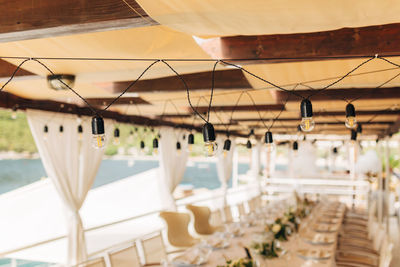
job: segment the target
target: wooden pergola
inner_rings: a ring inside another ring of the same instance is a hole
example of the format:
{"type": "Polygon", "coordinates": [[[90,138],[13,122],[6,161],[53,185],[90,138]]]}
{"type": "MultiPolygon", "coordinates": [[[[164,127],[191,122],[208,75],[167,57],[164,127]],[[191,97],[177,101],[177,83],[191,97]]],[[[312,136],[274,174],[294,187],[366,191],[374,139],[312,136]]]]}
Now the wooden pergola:
{"type": "MultiPolygon", "coordinates": [[[[297,97],[262,82],[242,70],[223,63],[218,64],[215,74],[215,92],[210,120],[219,132],[224,133],[228,124],[232,135],[248,136],[248,129],[254,129],[260,137],[266,130],[260,120],[259,112],[267,125],[283,110],[271,131],[279,133],[295,133],[300,120],[299,114],[300,96],[307,97],[349,71],[363,61],[375,55],[400,63],[400,23],[390,23],[379,25],[367,25],[314,32],[227,36],[203,36],[194,38],[188,34],[164,25],[145,11],[137,2],[130,0],[128,5],[120,0],[75,0],[71,1],[47,0],[32,4],[30,0],[16,1],[2,1],[4,14],[0,19],[0,56],[4,57],[0,62],[0,82],[5,83],[23,59],[14,57],[29,57],[38,58],[56,73],[76,75],[77,79],[74,89],[99,111],[128,87],[151,62],[130,60],[136,58],[175,59],[169,62],[181,75],[190,89],[192,100],[201,114],[207,112],[212,76],[213,59],[221,59],[241,67],[288,90],[296,90],[297,97]],[[236,107],[238,96],[244,90],[251,94],[256,103],[244,95],[236,107]],[[128,60],[107,60],[112,58],[128,60]]],[[[312,97],[316,124],[315,133],[347,135],[349,131],[344,126],[345,102],[354,99],[358,121],[362,123],[364,135],[380,137],[397,133],[400,126],[400,108],[396,106],[400,101],[400,78],[396,79],[400,68],[383,60],[376,58],[324,92],[312,97]]],[[[164,125],[199,130],[202,124],[189,107],[183,82],[162,63],[157,63],[120,99],[106,112],[101,113],[104,117],[123,122],[157,127],[164,125]]],[[[35,62],[26,62],[0,95],[0,107],[23,110],[28,108],[92,116],[92,111],[70,91],[55,91],[49,88],[46,82],[47,70],[35,62]]]]}

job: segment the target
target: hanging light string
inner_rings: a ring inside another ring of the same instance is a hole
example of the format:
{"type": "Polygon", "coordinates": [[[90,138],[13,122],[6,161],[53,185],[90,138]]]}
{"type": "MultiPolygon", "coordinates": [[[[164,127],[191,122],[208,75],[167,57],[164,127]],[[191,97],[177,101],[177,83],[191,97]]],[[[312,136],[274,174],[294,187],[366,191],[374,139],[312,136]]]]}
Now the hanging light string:
{"type": "MultiPolygon", "coordinates": [[[[138,78],[134,81],[117,97],[108,105],[102,110],[105,111],[121,97],[155,64],[161,61],[171,69],[178,77],[182,82],[187,92],[187,98],[191,107],[196,114],[206,122],[208,122],[209,118],[209,111],[207,116],[207,120],[194,108],[190,100],[190,90],[182,76],[169,64],[165,61],[198,61],[195,59],[188,59],[184,60],[172,59],[164,60],[156,59],[140,74],[138,78]]],[[[218,63],[223,63],[235,67],[260,80],[278,89],[295,95],[304,99],[304,97],[296,93],[277,85],[250,72],[238,65],[222,60],[205,60],[215,62],[214,65],[213,72],[211,93],[209,107],[210,112],[213,97],[215,74],[215,68],[218,63]]],[[[376,55],[375,57],[370,57],[358,65],[353,69],[338,79],[323,88],[318,90],[313,94],[308,97],[309,98],[329,88],[349,76],[355,71],[365,64],[376,58],[383,60],[395,66],[400,68],[400,65],[396,64],[391,61],[376,55]]],[[[53,71],[38,59],[52,59],[50,58],[37,58],[15,57],[0,57],[1,58],[19,58],[25,60],[19,64],[10,78],[0,89],[0,92],[12,80],[19,69],[27,62],[33,60],[41,65],[54,76],[53,71]]],[[[84,102],[91,109],[94,114],[98,114],[98,111],[83,97],[68,85],[60,79],[57,79],[84,102]]],[[[53,59],[78,60],[97,60],[99,59],[79,58],[51,58],[53,59]]],[[[246,91],[253,103],[255,103],[250,94],[246,91]]],[[[136,59],[139,60],[146,61],[149,59],[136,59]]],[[[265,124],[261,117],[262,123],[265,124]]],[[[123,60],[129,60],[128,58],[123,60]]],[[[260,117],[260,113],[258,112],[260,117]]]]}

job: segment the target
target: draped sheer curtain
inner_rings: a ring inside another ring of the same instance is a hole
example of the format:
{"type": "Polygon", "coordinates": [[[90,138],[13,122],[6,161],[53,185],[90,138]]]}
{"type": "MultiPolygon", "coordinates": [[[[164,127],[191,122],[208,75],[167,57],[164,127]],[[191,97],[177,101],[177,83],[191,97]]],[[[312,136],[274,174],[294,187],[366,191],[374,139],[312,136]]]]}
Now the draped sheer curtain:
{"type": "Polygon", "coordinates": [[[231,146],[230,150],[225,153],[224,154],[223,148],[225,139],[221,137],[217,137],[218,150],[217,159],[217,170],[218,178],[221,184],[221,190],[223,191],[224,199],[224,206],[226,203],[226,197],[228,185],[228,182],[232,176],[233,164],[233,156],[235,148],[235,140],[231,138],[231,146]]]}
{"type": "MultiPolygon", "coordinates": [[[[84,230],[79,211],[94,181],[105,150],[98,150],[93,148],[91,144],[91,117],[83,117],[81,121],[83,132],[80,137],[78,130],[79,121],[75,115],[57,113],[32,110],[27,110],[28,122],[46,172],[48,176],[52,181],[66,208],[66,214],[68,229],[67,233],[68,245],[67,265],[74,265],[87,259],[87,255],[84,230]],[[46,124],[48,128],[48,133],[44,134],[44,127],[46,124]],[[63,125],[63,132],[60,134],[60,126],[63,125]]],[[[111,130],[111,122],[106,120],[105,125],[106,129],[111,130]]]]}
{"type": "Polygon", "coordinates": [[[187,138],[183,139],[183,135],[180,131],[176,131],[174,128],[168,127],[162,127],[160,130],[160,146],[159,150],[160,176],[161,181],[160,182],[162,190],[161,194],[166,201],[168,209],[176,210],[176,206],[175,201],[173,195],[174,190],[179,184],[182,180],[184,175],[189,154],[187,148],[187,138]],[[181,144],[181,150],[179,153],[176,148],[176,143],[179,141],[181,144]]]}

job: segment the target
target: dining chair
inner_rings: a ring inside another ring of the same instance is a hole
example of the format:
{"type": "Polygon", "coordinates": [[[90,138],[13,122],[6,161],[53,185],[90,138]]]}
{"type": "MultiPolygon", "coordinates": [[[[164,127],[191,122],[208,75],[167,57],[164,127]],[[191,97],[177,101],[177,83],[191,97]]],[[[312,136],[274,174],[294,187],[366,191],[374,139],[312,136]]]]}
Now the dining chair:
{"type": "Polygon", "coordinates": [[[140,267],[141,265],[136,246],[135,244],[134,244],[129,245],[129,246],[109,252],[108,255],[110,260],[111,266],[112,267],[140,267]]]}
{"type": "Polygon", "coordinates": [[[224,221],[225,223],[229,223],[233,221],[232,211],[230,206],[225,206],[223,209],[224,217],[224,221]]]}
{"type": "Polygon", "coordinates": [[[210,219],[210,224],[217,227],[221,227],[223,224],[222,216],[221,212],[222,211],[218,209],[216,210],[211,212],[210,219]]]}
{"type": "Polygon", "coordinates": [[[210,222],[211,212],[209,208],[205,206],[198,206],[190,205],[190,204],[186,206],[186,208],[191,211],[194,217],[194,227],[196,232],[201,235],[210,235],[217,231],[219,227],[211,225],[210,222]]]}
{"type": "Polygon", "coordinates": [[[237,206],[240,218],[241,217],[242,217],[246,215],[245,206],[244,208],[244,203],[239,203],[237,206]]]}
{"type": "Polygon", "coordinates": [[[249,209],[250,212],[254,212],[256,209],[255,199],[253,198],[247,201],[249,209]]]}
{"type": "Polygon", "coordinates": [[[159,232],[154,235],[148,238],[141,239],[145,261],[145,266],[158,264],[159,266],[162,261],[167,259],[167,255],[166,251],[161,232],[159,232]]]}
{"type": "Polygon", "coordinates": [[[194,245],[200,241],[194,238],[189,234],[188,227],[190,220],[190,215],[186,213],[173,212],[169,211],[163,211],[165,212],[160,212],[160,216],[165,222],[167,226],[167,235],[169,243],[173,246],[178,247],[189,247],[194,245]]]}

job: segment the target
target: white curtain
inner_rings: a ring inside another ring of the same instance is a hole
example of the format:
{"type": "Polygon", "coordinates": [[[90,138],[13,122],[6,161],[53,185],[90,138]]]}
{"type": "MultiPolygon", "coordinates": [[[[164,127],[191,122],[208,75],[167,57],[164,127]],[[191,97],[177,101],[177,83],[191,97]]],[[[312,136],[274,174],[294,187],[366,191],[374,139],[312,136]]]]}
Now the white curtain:
{"type": "MultiPolygon", "coordinates": [[[[79,123],[75,115],[57,113],[32,110],[27,110],[27,115],[30,128],[35,141],[43,164],[46,171],[56,188],[67,210],[68,240],[68,265],[73,265],[86,260],[87,256],[84,231],[79,211],[95,179],[104,151],[95,149],[91,145],[91,117],[82,117],[81,124],[83,128],[83,133],[80,140],[77,130],[79,123]],[[44,127],[46,124],[48,128],[48,133],[44,134],[44,127]],[[60,125],[63,125],[63,132],[59,133],[60,125]]],[[[104,126],[110,131],[112,127],[107,120],[104,126]]]]}
{"type": "Polygon", "coordinates": [[[217,168],[218,178],[221,183],[221,188],[223,192],[224,196],[224,204],[226,204],[226,196],[227,192],[228,182],[232,175],[233,165],[233,156],[235,148],[235,140],[230,138],[231,142],[231,146],[230,150],[225,153],[223,150],[224,143],[226,139],[227,138],[217,137],[218,150],[217,159],[217,168]]]}
{"type": "Polygon", "coordinates": [[[262,146],[260,140],[257,140],[257,144],[253,145],[251,152],[251,157],[250,174],[254,180],[258,180],[258,178],[261,168],[261,163],[260,159],[261,153],[261,148],[262,146]]]}
{"type": "Polygon", "coordinates": [[[164,127],[160,129],[160,134],[161,136],[159,144],[160,145],[159,152],[160,172],[161,184],[164,189],[162,193],[167,202],[167,208],[174,210],[176,210],[176,206],[175,201],[173,195],[174,190],[179,184],[183,178],[188,158],[187,139],[187,135],[185,139],[183,137],[183,133],[180,131],[170,127],[164,127]],[[176,146],[178,140],[181,144],[181,151],[179,152],[177,151],[176,146]]]}

